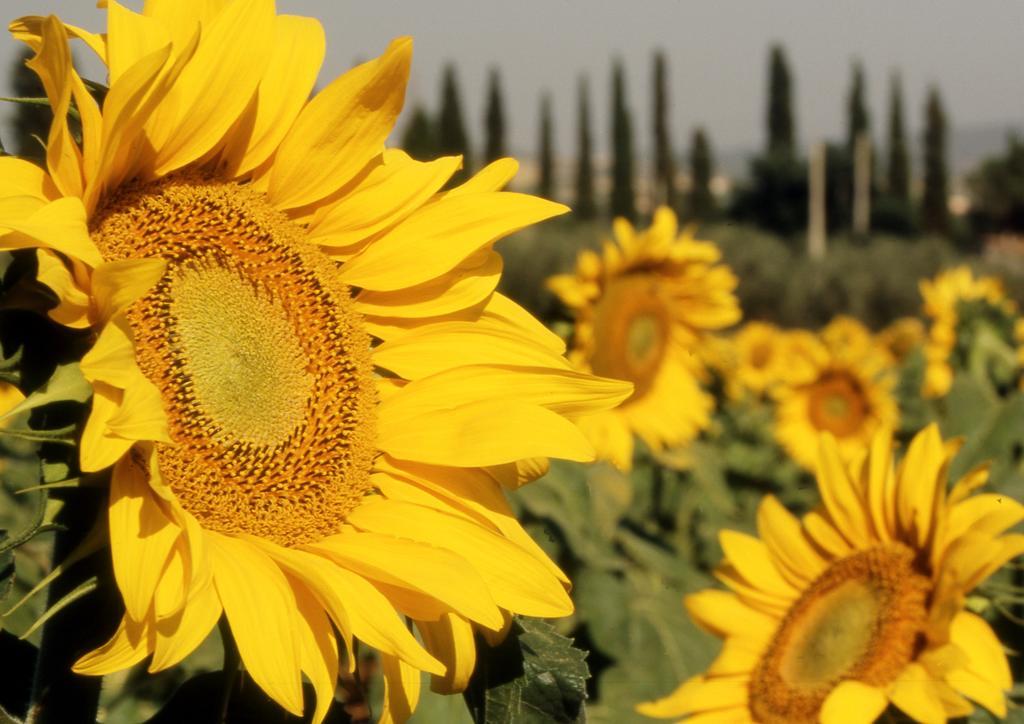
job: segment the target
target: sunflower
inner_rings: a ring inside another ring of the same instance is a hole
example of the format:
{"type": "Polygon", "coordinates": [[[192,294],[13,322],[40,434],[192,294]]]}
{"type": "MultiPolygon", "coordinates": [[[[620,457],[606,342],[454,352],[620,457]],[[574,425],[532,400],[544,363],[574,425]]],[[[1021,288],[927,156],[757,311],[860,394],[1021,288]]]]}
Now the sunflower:
{"type": "Polygon", "coordinates": [[[887,351],[895,365],[904,362],[911,353],[923,344],[925,337],[924,325],[921,320],[915,317],[902,317],[893,321],[876,335],[876,342],[887,351]]]}
{"type": "Polygon", "coordinates": [[[785,374],[786,366],[786,346],[784,333],[774,325],[762,322],[747,322],[733,337],[736,359],[734,378],[737,387],[741,390],[747,390],[756,395],[762,395],[776,385],[785,374]]]}
{"type": "Polygon", "coordinates": [[[604,242],[602,255],[586,249],[578,255],[575,274],[556,275],[548,280],[548,286],[576,316],[570,358],[579,370],[634,383],[633,397],[616,410],[588,417],[583,423],[600,456],[623,469],[631,468],[634,432],[654,451],[690,440],[708,424],[714,400],[701,388],[699,380],[706,372],[696,353],[706,333],[728,327],[739,320],[740,312],[734,290],[738,281],[728,266],[719,263],[721,254],[713,243],[696,240],[688,229],[680,233],[675,213],[665,206],[656,209],[650,229],[638,231],[622,217],[613,223],[614,240],[604,242]]]}
{"type": "Polygon", "coordinates": [[[890,703],[915,720],[938,723],[972,713],[971,699],[1000,717],[1006,716],[1005,692],[1013,685],[1003,649],[987,622],[964,608],[966,595],[1010,559],[1024,552],[1024,534],[1003,534],[1024,518],[1024,505],[1002,494],[971,494],[988,479],[986,465],[973,470],[947,491],[947,469],[959,446],[942,440],[934,424],[916,435],[900,465],[893,468],[891,437],[880,432],[856,464],[845,467],[833,439],[823,435],[817,478],[823,506],[798,520],[770,495],[758,507],[758,537],[724,530],[720,537],[725,559],[715,575],[733,591],[706,590],[686,598],[686,609],[699,626],[726,640],[720,654],[705,673],[691,679],[666,698],[637,707],[647,716],[712,721],[777,723],[874,721],[890,703]]]}
{"type": "Polygon", "coordinates": [[[514,613],[551,617],[571,612],[565,577],[517,524],[501,491],[543,474],[547,456],[589,461],[594,451],[575,423],[628,397],[629,385],[574,371],[563,356],[564,344],[513,302],[494,291],[503,265],[492,244],[509,233],[567,210],[558,204],[500,190],[517,171],[511,158],[497,161],[457,188],[441,190],[462,163],[456,156],[422,163],[383,147],[403,103],[413,44],[405,37],[309,97],[324,54],[324,33],[314,19],[276,14],[272,0],[148,0],[141,15],[108,0],[104,36],[64,24],[54,16],[21,18],[10,29],[36,52],[29,64],[42,80],[54,112],[44,171],[21,159],[0,157],[0,248],[38,248],[39,276],[59,300],[50,315],[95,337],[80,366],[94,393],[79,449],[82,471],[110,469],[109,535],[114,571],[127,611],[111,641],[77,661],[76,672],[101,675],[150,659],[151,672],[171,667],[194,650],[224,613],[250,677],[287,711],[303,713],[302,675],[316,690],[314,721],[322,721],[333,699],[340,658],[352,670],[355,638],[381,651],[386,693],[382,721],[402,721],[416,708],[420,671],[430,672],[438,691],[461,691],[475,665],[474,631],[499,637],[514,613]],[[107,65],[110,86],[100,107],[71,63],[70,39],[83,40],[107,65]],[[71,100],[82,123],[81,144],[68,131],[71,100]]]}
{"type": "Polygon", "coordinates": [[[836,315],[820,332],[820,336],[825,345],[837,355],[845,357],[859,357],[870,351],[875,342],[870,330],[856,318],[846,315],[836,315]]]}
{"type": "Polygon", "coordinates": [[[776,404],[775,436],[792,458],[808,470],[814,466],[819,436],[824,432],[834,435],[845,458],[849,458],[870,441],[873,434],[883,426],[894,426],[898,419],[898,408],[892,393],[895,379],[887,359],[872,342],[861,348],[849,346],[829,346],[809,333],[804,333],[792,338],[785,382],[775,390],[776,404]]]}
{"type": "Polygon", "coordinates": [[[924,350],[926,361],[925,377],[922,389],[923,396],[932,398],[944,396],[950,389],[953,379],[953,368],[949,361],[954,355],[959,341],[958,334],[963,304],[977,304],[984,308],[978,311],[1002,317],[1013,317],[1017,311],[1013,302],[1007,298],[1001,282],[998,278],[986,276],[975,277],[969,267],[960,266],[937,275],[934,279],[920,281],[919,288],[924,301],[923,310],[931,322],[924,350]]]}

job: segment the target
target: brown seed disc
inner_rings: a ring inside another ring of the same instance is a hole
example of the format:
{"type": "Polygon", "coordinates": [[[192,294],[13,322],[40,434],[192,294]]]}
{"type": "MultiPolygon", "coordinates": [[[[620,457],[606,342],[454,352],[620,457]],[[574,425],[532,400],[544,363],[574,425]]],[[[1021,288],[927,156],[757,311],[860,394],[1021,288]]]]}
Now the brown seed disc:
{"type": "Polygon", "coordinates": [[[206,528],[228,533],[247,533],[290,546],[319,539],[336,531],[369,488],[369,471],[374,453],[376,396],[370,357],[370,339],[333,262],[303,239],[303,231],[265,201],[262,195],[243,186],[183,176],[125,190],[110,200],[93,225],[92,234],[106,260],[161,257],[170,262],[162,280],[128,310],[139,368],[161,391],[174,445],[157,444],[159,470],[184,507],[206,528]]]}
{"type": "Polygon", "coordinates": [[[754,720],[766,724],[814,722],[828,694],[843,680],[857,680],[880,688],[893,681],[923,647],[923,633],[927,618],[927,597],[930,590],[930,581],[915,568],[913,551],[900,544],[891,544],[857,553],[835,562],[813,582],[789,610],[754,671],[750,682],[749,705],[754,720]]]}

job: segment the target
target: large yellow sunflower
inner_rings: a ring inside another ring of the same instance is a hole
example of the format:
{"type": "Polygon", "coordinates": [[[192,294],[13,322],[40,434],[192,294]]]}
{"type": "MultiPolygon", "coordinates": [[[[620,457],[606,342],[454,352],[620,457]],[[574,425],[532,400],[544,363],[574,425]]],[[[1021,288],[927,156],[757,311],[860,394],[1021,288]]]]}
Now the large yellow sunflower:
{"type": "Polygon", "coordinates": [[[1013,685],[1004,652],[988,623],[964,607],[966,595],[1010,559],[1024,552],[1024,535],[1003,533],[1024,519],[1024,506],[1004,495],[971,493],[987,480],[987,467],[974,469],[947,491],[947,469],[958,445],[943,442],[935,425],[916,435],[900,465],[893,467],[891,438],[883,432],[874,438],[868,455],[845,467],[833,440],[825,435],[817,472],[823,506],[798,520],[770,495],[758,510],[758,538],[729,530],[720,535],[725,558],[716,575],[733,591],[707,590],[686,598],[687,611],[700,626],[725,640],[722,651],[705,674],[694,677],[664,699],[637,707],[648,716],[704,722],[759,722],[763,724],[814,722],[851,724],[873,722],[890,703],[918,722],[941,722],[971,713],[970,698],[1000,717],[1006,714],[1005,692],[1013,685]]]}
{"type": "Polygon", "coordinates": [[[624,470],[631,468],[634,432],[654,451],[690,440],[707,425],[714,400],[701,388],[698,378],[705,373],[696,352],[705,333],[729,326],[740,320],[740,312],[734,290],[738,281],[728,266],[719,263],[721,254],[713,243],[696,240],[688,229],[680,233],[675,213],[667,207],[659,207],[648,230],[638,231],[625,219],[616,219],[613,225],[614,240],[604,242],[602,255],[586,249],[578,255],[575,274],[556,275],[548,280],[548,285],[576,316],[570,358],[578,369],[634,383],[634,395],[616,410],[586,418],[584,425],[599,454],[624,470]]]}
{"type": "Polygon", "coordinates": [[[59,296],[54,319],[94,331],[95,343],[80,365],[95,394],[81,440],[81,469],[92,472],[111,467],[109,534],[115,574],[127,611],[111,641],[75,664],[79,673],[105,675],[151,657],[151,672],[172,666],[194,650],[224,613],[246,668],[256,683],[289,712],[302,713],[302,675],[316,688],[315,721],[322,720],[333,698],[339,662],[338,631],[351,669],[354,638],[380,650],[387,692],[382,721],[404,720],[417,704],[420,671],[430,672],[439,691],[459,691],[474,667],[474,629],[500,633],[512,613],[559,617],[572,611],[565,577],[516,523],[501,491],[540,475],[547,456],[589,461],[593,449],[575,423],[580,416],[606,410],[629,395],[629,385],[576,372],[565,359],[563,343],[495,289],[502,265],[492,243],[510,232],[567,210],[558,204],[500,190],[517,171],[511,158],[496,162],[456,189],[441,190],[460,164],[459,157],[421,163],[383,145],[402,106],[412,49],[410,39],[395,40],[381,57],[356,67],[309,98],[325,51],[322,27],[313,19],[276,14],[272,0],[148,0],[141,15],[109,0],[105,36],[66,25],[54,17],[23,17],[10,28],[36,52],[29,64],[41,77],[55,114],[47,145],[47,172],[17,158],[0,158],[0,248],[37,247],[41,280],[59,296]],[[72,67],[68,40],[82,39],[109,68],[109,91],[100,107],[72,67]],[[72,138],[67,120],[72,99],[82,124],[82,143],[72,138]]]}
{"type": "Polygon", "coordinates": [[[829,345],[806,332],[791,341],[785,382],[775,389],[776,407],[775,436],[794,459],[805,468],[812,469],[815,462],[819,437],[824,431],[834,436],[843,455],[848,459],[867,444],[875,432],[883,426],[895,426],[899,413],[892,391],[895,381],[887,356],[869,340],[864,346],[833,343],[829,345]]]}
{"type": "Polygon", "coordinates": [[[953,369],[949,361],[957,344],[957,335],[960,318],[960,307],[961,303],[982,302],[998,312],[1012,316],[1016,311],[1012,300],[1007,299],[1002,283],[998,278],[986,276],[976,277],[968,266],[960,266],[939,274],[933,279],[920,281],[919,286],[923,301],[924,314],[931,320],[924,349],[926,367],[922,393],[926,397],[943,397],[949,390],[953,381],[953,369]]]}

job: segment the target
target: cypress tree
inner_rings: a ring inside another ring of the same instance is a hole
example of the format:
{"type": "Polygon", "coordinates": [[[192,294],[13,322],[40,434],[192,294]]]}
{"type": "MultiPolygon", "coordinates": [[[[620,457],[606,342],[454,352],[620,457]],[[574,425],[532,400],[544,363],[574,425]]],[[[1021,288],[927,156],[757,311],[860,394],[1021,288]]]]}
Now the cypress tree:
{"type": "Polygon", "coordinates": [[[906,142],[906,136],[903,112],[903,103],[901,82],[898,74],[894,74],[891,81],[890,100],[889,135],[887,181],[887,192],[891,197],[905,203],[910,203],[910,160],[906,142]]]}
{"type": "Polygon", "coordinates": [[[472,168],[468,139],[464,122],[454,66],[450,63],[445,66],[443,77],[441,107],[439,116],[437,133],[438,151],[444,155],[463,155],[463,168],[454,176],[451,183],[458,184],[470,176],[472,168]]]}
{"type": "Polygon", "coordinates": [[[413,109],[409,120],[402,135],[400,145],[409,155],[418,160],[424,161],[432,159],[438,155],[438,146],[434,126],[427,112],[422,105],[417,104],[413,109]]]}
{"type": "Polygon", "coordinates": [[[670,141],[668,116],[669,112],[667,68],[666,58],[662,50],[654,54],[653,89],[654,106],[653,113],[653,124],[655,155],[655,177],[654,194],[656,202],[674,208],[676,204],[675,181],[675,171],[670,141]]]}
{"type": "Polygon", "coordinates": [[[506,156],[504,107],[500,84],[500,77],[497,68],[492,68],[489,75],[489,84],[487,106],[485,116],[486,136],[485,159],[487,163],[506,156]]]}
{"type": "MultiPolygon", "coordinates": [[[[45,159],[45,149],[39,139],[46,141],[53,115],[49,107],[45,106],[17,103],[12,105],[11,125],[13,141],[10,145],[10,153],[42,163],[45,159]]],[[[45,90],[37,75],[24,64],[35,55],[28,48],[24,48],[16,56],[11,68],[10,84],[15,98],[46,98],[45,90]]]]}
{"type": "Polygon", "coordinates": [[[795,156],[795,133],[792,104],[792,78],[782,45],[776,44],[770,50],[768,107],[767,112],[768,138],[767,150],[769,154],[778,154],[790,157],[795,156]]]}
{"type": "Polygon", "coordinates": [[[710,187],[710,183],[713,175],[713,154],[705,130],[699,127],[692,133],[690,156],[691,187],[688,200],[688,214],[690,218],[705,221],[714,217],[716,209],[715,199],[710,187]]]}
{"type": "Polygon", "coordinates": [[[946,152],[946,143],[947,123],[938,88],[934,86],[929,89],[926,104],[925,130],[923,139],[924,153],[924,192],[921,211],[921,220],[924,230],[937,233],[946,233],[949,229],[948,194],[948,178],[946,152]]]}
{"type": "Polygon", "coordinates": [[[852,82],[847,104],[848,116],[848,134],[847,145],[848,151],[852,158],[856,141],[860,133],[870,133],[870,120],[865,100],[865,85],[863,68],[860,62],[856,62],[853,67],[852,82]]]}
{"type": "Polygon", "coordinates": [[[632,221],[635,217],[633,144],[631,120],[625,97],[625,82],[624,71],[621,61],[616,60],[613,67],[612,90],[612,132],[613,150],[612,188],[610,202],[610,211],[613,216],[622,216],[632,221]]]}
{"type": "Polygon", "coordinates": [[[545,198],[553,198],[555,190],[554,173],[553,124],[550,95],[546,92],[541,99],[540,111],[539,168],[538,195],[545,198]]]}
{"type": "Polygon", "coordinates": [[[592,156],[593,146],[590,118],[589,86],[585,77],[581,77],[578,86],[577,129],[578,136],[576,186],[576,191],[574,211],[577,217],[581,219],[590,219],[596,215],[596,207],[594,187],[593,162],[592,156]]]}

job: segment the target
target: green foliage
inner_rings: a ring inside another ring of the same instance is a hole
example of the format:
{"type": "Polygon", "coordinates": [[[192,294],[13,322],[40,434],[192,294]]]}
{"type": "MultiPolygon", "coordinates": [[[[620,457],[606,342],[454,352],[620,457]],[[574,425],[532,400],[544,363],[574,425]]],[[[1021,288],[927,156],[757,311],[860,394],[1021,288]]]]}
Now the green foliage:
{"type": "Polygon", "coordinates": [[[597,215],[596,199],[594,187],[593,148],[590,114],[589,85],[585,77],[581,77],[578,84],[577,135],[577,161],[575,202],[573,206],[575,217],[582,220],[592,219],[597,215]]]}
{"type": "Polygon", "coordinates": [[[750,177],[748,182],[738,187],[734,195],[730,215],[738,221],[755,225],[764,229],[786,236],[802,233],[806,229],[808,188],[807,167],[804,161],[796,158],[791,152],[779,150],[752,159],[750,163],[750,177]]]}
{"type": "Polygon", "coordinates": [[[539,156],[539,176],[537,192],[539,196],[550,199],[554,197],[555,185],[554,173],[553,122],[550,94],[546,93],[541,97],[539,133],[540,137],[539,142],[540,149],[539,156]]]}
{"type": "Polygon", "coordinates": [[[717,214],[716,201],[710,185],[713,176],[714,160],[711,146],[704,128],[696,128],[692,135],[690,151],[690,170],[691,186],[687,197],[686,212],[687,217],[694,220],[705,221],[713,220],[717,214]]]}
{"type": "Polygon", "coordinates": [[[891,81],[890,96],[887,183],[886,193],[893,199],[909,204],[910,200],[910,157],[907,145],[903,106],[902,86],[899,74],[894,74],[891,81]]]}
{"type": "Polygon", "coordinates": [[[656,203],[667,205],[672,208],[676,207],[675,166],[671,146],[670,133],[667,60],[663,51],[657,51],[654,56],[653,79],[653,124],[655,167],[654,195],[656,203]]]}
{"type": "Polygon", "coordinates": [[[485,114],[485,142],[484,161],[487,163],[506,156],[506,144],[505,137],[506,131],[504,107],[501,89],[500,76],[498,69],[493,67],[489,74],[487,104],[485,114]]]}
{"type": "Polygon", "coordinates": [[[465,697],[474,721],[478,724],[541,724],[548,723],[573,724],[587,721],[584,705],[586,697],[586,682],[590,675],[585,661],[586,653],[573,647],[571,640],[557,633],[553,625],[538,619],[515,617],[509,634],[498,647],[490,648],[479,642],[477,665],[465,697]]]}
{"type": "Polygon", "coordinates": [[[926,232],[947,233],[950,228],[948,204],[947,131],[948,124],[938,88],[933,86],[928,93],[925,112],[925,129],[923,139],[924,177],[924,190],[921,209],[921,226],[926,232]]]}
{"type": "Polygon", "coordinates": [[[702,228],[699,235],[715,240],[722,249],[725,261],[733,268],[740,280],[738,292],[745,318],[764,319],[792,327],[819,327],[838,314],[849,314],[857,317],[873,328],[880,328],[897,317],[916,315],[922,306],[917,282],[958,261],[957,255],[947,241],[934,237],[921,239],[912,244],[892,237],[876,237],[867,244],[855,244],[841,237],[831,240],[826,258],[817,262],[788,249],[780,239],[750,228],[728,225],[702,228]]]}
{"type": "Polygon", "coordinates": [[[633,221],[636,215],[634,181],[634,161],[633,138],[631,114],[627,106],[624,69],[621,61],[616,61],[613,66],[612,81],[612,126],[611,131],[612,145],[612,185],[610,201],[610,211],[613,217],[624,217],[633,221]]]}
{"type": "Polygon", "coordinates": [[[853,64],[851,88],[847,100],[847,146],[852,155],[857,138],[863,133],[870,133],[870,116],[867,108],[865,96],[866,91],[865,86],[864,73],[862,64],[858,61],[853,64]]]}
{"type": "Polygon", "coordinates": [[[452,63],[444,67],[441,102],[437,130],[437,151],[443,155],[460,155],[464,158],[462,168],[453,178],[450,184],[455,185],[469,178],[472,172],[473,167],[468,136],[465,125],[460,95],[457,82],[455,67],[452,63]]]}
{"type": "Polygon", "coordinates": [[[766,150],[768,155],[793,156],[795,152],[795,128],[793,112],[793,94],[791,74],[783,47],[775,44],[770,50],[767,122],[767,143],[766,150]]]}
{"type": "Polygon", "coordinates": [[[971,221],[977,232],[982,233],[1005,231],[1019,232],[1024,230],[1024,141],[1012,134],[1007,140],[1007,147],[1004,155],[987,159],[968,177],[967,182],[972,201],[971,212],[971,221]]]}
{"type": "MultiPolygon", "coordinates": [[[[25,104],[15,104],[10,121],[13,139],[8,139],[8,146],[11,153],[38,162],[45,160],[45,142],[53,115],[48,103],[39,105],[25,104]]],[[[24,64],[33,57],[33,53],[26,47],[17,53],[11,65],[9,82],[15,98],[45,98],[46,94],[42,84],[37,75],[24,64]]]]}

